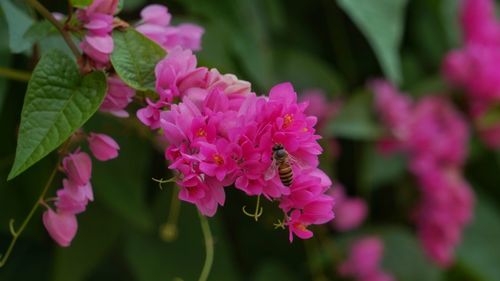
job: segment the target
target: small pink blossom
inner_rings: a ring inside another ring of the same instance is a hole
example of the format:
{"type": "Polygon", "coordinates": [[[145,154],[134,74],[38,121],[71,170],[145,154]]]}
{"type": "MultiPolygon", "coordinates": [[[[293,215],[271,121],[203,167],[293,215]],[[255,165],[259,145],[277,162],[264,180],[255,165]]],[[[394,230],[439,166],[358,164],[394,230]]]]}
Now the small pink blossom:
{"type": "Polygon", "coordinates": [[[86,185],[89,181],[91,176],[92,163],[89,155],[84,152],[77,151],[69,154],[63,159],[63,167],[70,181],[78,185],[82,186],[86,185]]]}
{"type": "Polygon", "coordinates": [[[332,194],[335,202],[334,209],[336,215],[336,219],[332,222],[332,226],[336,229],[340,231],[348,231],[354,229],[358,227],[363,223],[367,216],[368,212],[368,207],[365,201],[360,198],[350,198],[346,196],[343,186],[338,183],[334,188],[332,194]]]}
{"type": "Polygon", "coordinates": [[[109,136],[104,134],[100,134],[90,133],[88,140],[90,149],[95,158],[101,161],[105,161],[116,158],[118,155],[118,151],[120,148],[117,142],[109,136]]]}
{"type": "Polygon", "coordinates": [[[380,267],[383,255],[383,243],[378,237],[366,237],[355,241],[354,241],[349,250],[349,258],[338,267],[339,274],[344,277],[350,277],[360,281],[393,281],[394,279],[391,275],[383,271],[380,267]]]}
{"type": "Polygon", "coordinates": [[[100,108],[101,111],[108,112],[118,117],[128,117],[129,115],[125,109],[132,100],[135,94],[135,90],[132,89],[125,84],[119,77],[115,76],[111,76],[107,78],[108,85],[108,89],[104,100],[100,108]]]}
{"type": "Polygon", "coordinates": [[[196,51],[201,49],[201,38],[204,32],[203,28],[194,24],[186,23],[175,26],[170,25],[171,16],[168,12],[167,7],[157,4],[153,4],[145,7],[141,12],[141,16],[142,20],[135,29],[161,46],[168,51],[178,47],[191,50],[196,51]]]}
{"type": "Polygon", "coordinates": [[[92,188],[90,182],[83,186],[79,186],[64,178],[63,183],[64,188],[57,191],[57,200],[55,204],[57,208],[58,212],[62,212],[72,214],[78,214],[85,211],[87,205],[89,201],[93,201],[94,199],[92,188]]]}
{"type": "Polygon", "coordinates": [[[87,14],[93,14],[98,13],[102,14],[113,15],[115,12],[117,8],[119,1],[120,0],[93,0],[91,5],[86,8],[85,10],[87,14]]]}
{"type": "Polygon", "coordinates": [[[61,212],[63,213],[55,212],[49,208],[44,212],[43,217],[43,221],[44,225],[52,239],[57,242],[60,246],[64,247],[68,247],[70,245],[76,234],[78,226],[76,216],[72,214],[61,212]]]}
{"type": "Polygon", "coordinates": [[[153,24],[161,26],[168,26],[170,23],[171,17],[166,6],[156,4],[152,4],[143,8],[140,14],[142,19],[144,23],[151,24],[153,24]]]}

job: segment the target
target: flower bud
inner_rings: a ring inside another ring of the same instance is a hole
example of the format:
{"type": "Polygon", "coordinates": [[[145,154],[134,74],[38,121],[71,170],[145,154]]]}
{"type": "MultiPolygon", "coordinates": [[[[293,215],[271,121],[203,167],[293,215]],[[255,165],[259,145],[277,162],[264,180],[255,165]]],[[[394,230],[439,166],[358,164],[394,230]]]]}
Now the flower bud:
{"type": "Polygon", "coordinates": [[[119,145],[109,136],[104,134],[100,134],[90,133],[90,137],[88,139],[90,148],[95,158],[101,161],[105,161],[116,158],[118,155],[119,145]]]}
{"type": "Polygon", "coordinates": [[[49,209],[43,213],[43,221],[44,225],[52,239],[56,241],[60,246],[64,247],[68,247],[71,243],[76,234],[78,226],[76,216],[68,213],[57,213],[52,210],[53,209],[49,209]]]}
{"type": "Polygon", "coordinates": [[[90,157],[87,153],[83,152],[79,152],[77,151],[66,156],[63,160],[63,167],[70,181],[80,186],[86,185],[89,182],[91,174],[92,165],[90,157]]]}

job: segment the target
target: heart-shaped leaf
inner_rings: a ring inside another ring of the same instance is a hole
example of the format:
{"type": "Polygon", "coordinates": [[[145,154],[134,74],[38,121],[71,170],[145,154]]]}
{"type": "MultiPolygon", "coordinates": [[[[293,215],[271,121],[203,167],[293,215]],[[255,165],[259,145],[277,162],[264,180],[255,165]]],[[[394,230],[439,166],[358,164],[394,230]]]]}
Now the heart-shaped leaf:
{"type": "Polygon", "coordinates": [[[126,84],[135,89],[144,91],[149,89],[154,90],[154,83],[155,79],[154,70],[157,63],[165,57],[166,53],[161,47],[154,42],[150,40],[140,33],[131,28],[129,28],[124,31],[113,31],[114,49],[111,58],[112,65],[119,76],[126,84]]]}
{"type": "Polygon", "coordinates": [[[80,75],[77,65],[66,54],[61,51],[54,49],[43,56],[33,72],[25,98],[21,118],[15,161],[8,177],[9,180],[15,177],[48,154],[65,141],[73,132],[84,124],[98,109],[106,93],[106,78],[104,72],[94,72],[84,76],[80,75]]]}
{"type": "Polygon", "coordinates": [[[404,14],[406,5],[409,0],[382,0],[378,1],[366,0],[340,0],[336,2],[351,18],[365,36],[372,47],[380,63],[385,74],[395,83],[401,82],[401,73],[400,58],[398,53],[398,49],[402,38],[404,27],[404,14]]]}

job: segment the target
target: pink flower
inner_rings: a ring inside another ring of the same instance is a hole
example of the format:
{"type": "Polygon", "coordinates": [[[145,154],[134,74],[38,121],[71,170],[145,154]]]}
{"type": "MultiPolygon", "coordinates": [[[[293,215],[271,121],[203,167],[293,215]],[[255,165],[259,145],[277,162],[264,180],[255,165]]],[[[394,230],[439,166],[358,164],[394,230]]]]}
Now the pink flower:
{"type": "Polygon", "coordinates": [[[167,26],[170,24],[171,16],[168,12],[168,10],[166,6],[156,4],[152,4],[143,8],[140,14],[142,19],[144,23],[151,24],[153,24],[161,26],[167,26]]]}
{"type": "Polygon", "coordinates": [[[62,212],[70,214],[78,214],[85,211],[87,205],[89,201],[93,201],[94,197],[92,189],[90,182],[83,186],[79,186],[64,178],[63,183],[64,188],[57,191],[57,200],[55,204],[57,208],[58,212],[62,212]]]}
{"type": "Polygon", "coordinates": [[[488,44],[493,44],[498,45],[500,42],[500,31],[498,23],[495,19],[494,1],[490,0],[464,0],[462,3],[461,23],[466,43],[478,42],[488,44]]]}
{"type": "Polygon", "coordinates": [[[102,68],[106,66],[109,62],[109,56],[114,48],[112,37],[108,35],[102,36],[87,35],[81,43],[80,46],[85,54],[89,56],[93,60],[96,62],[96,67],[102,68]]]}
{"type": "Polygon", "coordinates": [[[360,226],[364,221],[366,217],[368,212],[368,208],[366,202],[359,198],[350,198],[346,196],[343,186],[339,184],[337,184],[332,193],[335,203],[334,210],[336,214],[336,219],[332,223],[334,228],[340,231],[348,231],[356,228],[360,226]]]}
{"type": "Polygon", "coordinates": [[[101,111],[108,112],[118,117],[128,117],[129,115],[125,109],[132,100],[135,94],[135,90],[132,89],[125,84],[119,77],[115,76],[111,76],[107,78],[108,86],[108,90],[106,94],[105,98],[100,108],[101,111]]]}
{"type": "Polygon", "coordinates": [[[92,152],[95,158],[101,161],[105,161],[116,158],[118,155],[118,151],[120,148],[118,144],[109,136],[104,134],[100,134],[90,133],[88,140],[90,149],[92,152]]]}
{"type": "Polygon", "coordinates": [[[379,269],[383,254],[383,243],[378,237],[366,237],[355,241],[354,241],[350,248],[348,259],[341,264],[338,268],[340,275],[344,277],[350,277],[362,281],[366,281],[395,280],[390,274],[383,272],[380,268],[379,269]]]}
{"type": "Polygon", "coordinates": [[[201,171],[207,175],[216,177],[219,181],[223,181],[225,177],[235,171],[237,166],[235,160],[238,157],[239,151],[238,147],[233,144],[229,143],[223,139],[219,139],[216,144],[200,143],[200,156],[201,162],[199,167],[201,171]]]}
{"type": "Polygon", "coordinates": [[[369,85],[375,94],[375,106],[381,116],[382,120],[391,131],[392,134],[398,139],[403,140],[408,137],[408,124],[411,113],[411,100],[403,93],[401,93],[389,83],[383,80],[373,80],[369,85]]]}
{"type": "Polygon", "coordinates": [[[160,116],[161,108],[162,108],[168,105],[169,104],[161,100],[155,103],[153,102],[148,98],[146,98],[147,106],[147,107],[139,109],[137,112],[137,118],[144,124],[148,126],[152,129],[156,129],[160,127],[160,116]]]}
{"type": "Polygon", "coordinates": [[[178,47],[191,50],[196,51],[201,49],[201,38],[204,32],[203,28],[194,24],[182,24],[178,26],[174,26],[170,25],[171,16],[168,12],[167,7],[158,4],[154,4],[145,7],[141,12],[142,21],[135,29],[161,46],[168,51],[178,47]]]}
{"type": "Polygon", "coordinates": [[[91,176],[91,171],[92,165],[90,157],[87,153],[83,152],[76,151],[76,152],[68,154],[63,160],[63,167],[70,181],[77,185],[82,186],[86,185],[89,181],[91,176]]]}
{"type": "Polygon", "coordinates": [[[115,12],[119,2],[119,0],[93,0],[91,5],[86,8],[85,11],[88,15],[91,15],[97,13],[111,15],[113,15],[115,12]]]}
{"type": "Polygon", "coordinates": [[[312,237],[313,236],[313,232],[307,229],[308,225],[302,219],[301,212],[298,210],[294,210],[291,214],[287,224],[289,228],[289,239],[291,243],[293,240],[293,235],[295,235],[300,238],[303,239],[308,239],[312,237]]]}
{"type": "MultiPolygon", "coordinates": [[[[452,265],[454,249],[460,241],[461,234],[464,228],[470,220],[472,213],[474,196],[463,176],[461,171],[467,155],[468,137],[467,125],[463,117],[452,107],[451,103],[441,97],[429,96],[423,98],[412,106],[409,116],[405,118],[407,125],[406,138],[399,138],[393,134],[394,141],[399,141],[399,147],[409,155],[409,168],[417,179],[421,193],[420,199],[414,214],[418,235],[424,249],[430,258],[443,268],[452,265]]],[[[391,123],[385,120],[387,126],[391,123]]]]}
{"type": "Polygon", "coordinates": [[[174,48],[166,57],[157,64],[155,68],[156,84],[156,88],[161,98],[171,103],[174,97],[179,97],[180,93],[177,86],[178,82],[195,70],[197,62],[196,58],[190,50],[183,50],[180,48],[174,48]]]}
{"type": "Polygon", "coordinates": [[[76,216],[72,214],[55,212],[49,208],[44,212],[43,217],[43,223],[49,234],[60,246],[64,247],[68,247],[71,243],[76,234],[78,226],[76,216]]]}

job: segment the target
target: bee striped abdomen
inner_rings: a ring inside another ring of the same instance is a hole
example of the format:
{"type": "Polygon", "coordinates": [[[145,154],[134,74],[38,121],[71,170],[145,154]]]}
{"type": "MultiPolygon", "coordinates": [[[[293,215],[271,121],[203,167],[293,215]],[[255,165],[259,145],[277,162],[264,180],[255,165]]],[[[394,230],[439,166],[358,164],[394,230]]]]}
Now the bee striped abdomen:
{"type": "Polygon", "coordinates": [[[288,163],[286,162],[279,165],[278,171],[279,169],[279,174],[281,182],[286,186],[290,186],[292,184],[293,178],[293,173],[291,165],[288,163]]]}

